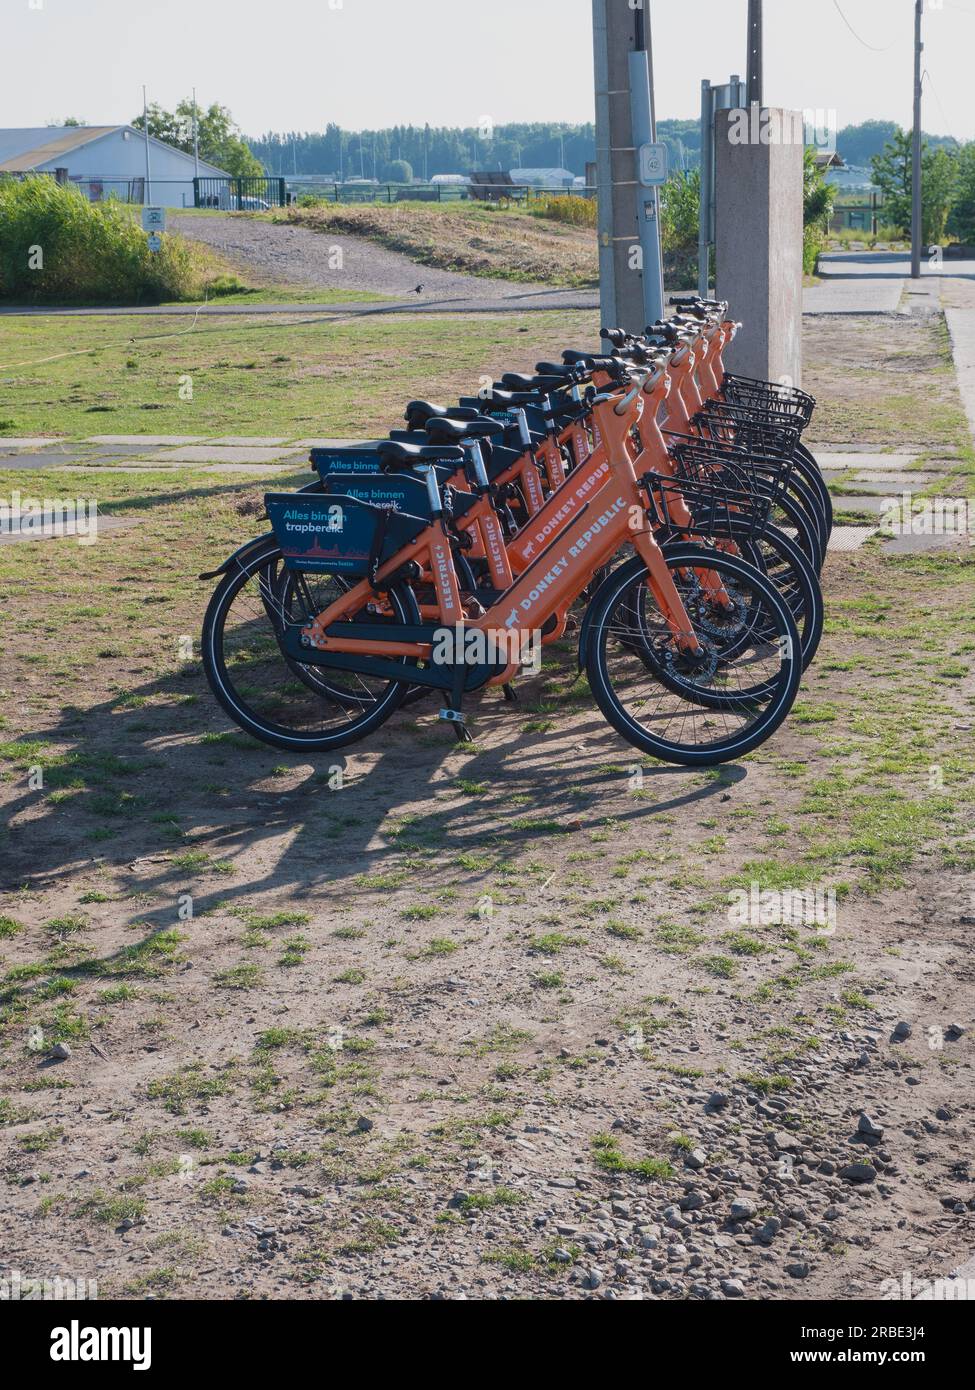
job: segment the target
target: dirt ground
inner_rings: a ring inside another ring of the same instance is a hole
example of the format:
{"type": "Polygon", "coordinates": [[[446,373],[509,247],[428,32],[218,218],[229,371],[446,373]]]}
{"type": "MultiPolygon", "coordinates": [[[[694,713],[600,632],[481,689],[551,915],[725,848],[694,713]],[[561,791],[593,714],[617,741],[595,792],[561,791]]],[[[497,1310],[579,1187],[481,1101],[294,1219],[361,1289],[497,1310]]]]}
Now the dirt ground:
{"type": "Polygon", "coordinates": [[[471,275],[564,286],[591,287],[598,286],[598,252],[595,228],[571,225],[485,204],[460,202],[441,206],[372,204],[367,206],[330,205],[288,209],[287,221],[331,235],[336,232],[367,238],[376,245],[409,257],[412,263],[471,275]]]}
{"type": "MultiPolygon", "coordinates": [[[[405,711],[369,742],[315,766],[252,743],[224,720],[203,683],[194,645],[209,586],[194,579],[254,528],[254,479],[226,481],[190,474],[101,480],[133,523],[84,552],[71,541],[0,546],[3,612],[0,885],[0,1234],[10,1269],[96,1279],[101,1297],[880,1299],[966,1259],[973,1246],[972,951],[975,940],[975,638],[975,563],[971,550],[897,559],[869,548],[827,561],[827,636],[786,729],[741,763],[710,774],[645,764],[599,719],[566,640],[513,707],[489,694],[475,710],[476,745],[457,745],[424,704],[405,711]]],[[[32,488],[64,486],[47,473],[32,488]]]]}
{"type": "Polygon", "coordinates": [[[939,312],[906,316],[895,321],[881,315],[807,317],[804,329],[805,368],[803,385],[817,397],[817,408],[809,436],[817,443],[877,447],[894,451],[899,446],[913,446],[937,457],[950,458],[960,453],[970,453],[972,445],[959,395],[944,318],[939,312]],[[881,376],[884,389],[877,391],[881,376]]]}
{"type": "Polygon", "coordinates": [[[262,216],[172,216],[171,228],[210,247],[257,282],[282,283],[433,301],[449,298],[484,300],[496,298],[506,286],[513,295],[554,286],[585,288],[597,284],[595,232],[510,213],[473,209],[465,216],[459,210],[391,207],[338,208],[290,209],[273,222],[262,216]]]}

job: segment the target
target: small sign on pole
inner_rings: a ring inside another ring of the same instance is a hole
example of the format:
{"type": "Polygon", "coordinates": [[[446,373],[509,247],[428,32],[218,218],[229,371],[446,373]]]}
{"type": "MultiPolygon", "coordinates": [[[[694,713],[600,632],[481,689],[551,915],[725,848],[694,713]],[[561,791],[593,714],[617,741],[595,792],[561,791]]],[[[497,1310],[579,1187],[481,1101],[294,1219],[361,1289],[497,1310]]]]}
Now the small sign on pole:
{"type": "Polygon", "coordinates": [[[148,233],[161,232],[165,230],[166,222],[166,210],[162,207],[143,207],[142,212],[142,229],[148,233]]]}
{"type": "Polygon", "coordinates": [[[152,231],[148,236],[147,241],[150,252],[157,253],[161,250],[162,242],[160,235],[152,231]]]}
{"type": "Polygon", "coordinates": [[[666,183],[668,175],[668,153],[666,144],[661,142],[643,144],[639,149],[640,179],[641,184],[646,187],[656,187],[666,183]]]}

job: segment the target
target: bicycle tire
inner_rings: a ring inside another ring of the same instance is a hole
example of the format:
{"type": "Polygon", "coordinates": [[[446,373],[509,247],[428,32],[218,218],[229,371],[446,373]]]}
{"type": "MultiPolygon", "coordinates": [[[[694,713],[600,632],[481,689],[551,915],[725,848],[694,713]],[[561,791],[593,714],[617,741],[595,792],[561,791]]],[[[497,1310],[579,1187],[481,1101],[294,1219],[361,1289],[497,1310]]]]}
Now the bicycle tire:
{"type": "Polygon", "coordinates": [[[612,632],[611,613],[632,585],[647,576],[646,562],[637,556],[611,573],[594,600],[586,651],[586,673],[596,703],[611,726],[634,746],[660,760],[692,767],[713,766],[739,758],[759,747],[778,730],[792,708],[801,678],[801,663],[793,656],[799,649],[799,637],[793,617],[773,585],[753,567],[729,555],[716,555],[692,543],[672,547],[666,558],[669,567],[714,569],[736,577],[759,593],[771,613],[783,641],[779,674],[765,709],[746,731],[695,748],[656,736],[628,713],[614,688],[607,661],[606,642],[612,632]]]}

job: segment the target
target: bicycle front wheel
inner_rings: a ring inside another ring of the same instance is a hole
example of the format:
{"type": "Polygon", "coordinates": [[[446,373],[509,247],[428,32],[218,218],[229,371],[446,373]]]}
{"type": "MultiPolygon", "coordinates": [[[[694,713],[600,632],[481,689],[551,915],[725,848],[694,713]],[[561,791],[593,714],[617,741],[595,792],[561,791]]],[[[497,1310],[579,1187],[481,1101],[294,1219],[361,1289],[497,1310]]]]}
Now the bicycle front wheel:
{"type": "Polygon", "coordinates": [[[639,556],[613,571],[594,599],[586,645],[586,671],[595,700],[609,723],[633,745],[663,761],[690,766],[711,766],[739,758],[758,747],[779,728],[792,706],[801,680],[801,640],[791,611],[772,583],[753,567],[738,558],[688,543],[668,547],[665,559],[701,653],[692,663],[679,652],[666,617],[646,583],[648,570],[639,556]],[[733,650],[721,639],[718,601],[702,591],[698,576],[703,571],[719,582],[749,614],[748,632],[737,635],[733,650]],[[633,630],[635,588],[642,590],[639,628],[633,630]],[[654,659],[646,660],[648,640],[654,659]]]}

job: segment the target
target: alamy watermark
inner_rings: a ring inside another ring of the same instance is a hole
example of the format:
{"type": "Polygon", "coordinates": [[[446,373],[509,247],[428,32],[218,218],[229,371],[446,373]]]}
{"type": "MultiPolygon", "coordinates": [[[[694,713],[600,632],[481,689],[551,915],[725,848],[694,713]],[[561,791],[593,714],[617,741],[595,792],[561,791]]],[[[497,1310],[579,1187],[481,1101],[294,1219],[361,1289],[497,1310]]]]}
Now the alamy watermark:
{"type": "Polygon", "coordinates": [[[62,1277],[58,1275],[51,1277],[24,1276],[20,1271],[12,1270],[6,1273],[0,1273],[0,1301],[65,1301],[96,1300],[98,1296],[97,1280],[91,1279],[62,1277]]]}
{"type": "Polygon", "coordinates": [[[810,108],[799,111],[760,107],[756,102],[747,107],[731,110],[728,114],[728,140],[733,145],[790,145],[811,146],[821,153],[835,153],[837,140],[837,114],[834,108],[810,108]]]}
{"type": "Polygon", "coordinates": [[[951,536],[967,537],[968,545],[975,545],[975,501],[966,498],[916,497],[906,489],[899,497],[884,498],[881,503],[882,509],[879,528],[882,533],[894,536],[908,535],[951,536]]]}
{"type": "Polygon", "coordinates": [[[729,896],[728,921],[733,925],[755,927],[782,925],[813,929],[820,935],[833,935],[837,928],[837,897],[835,888],[818,886],[813,888],[797,889],[763,890],[758,882],[752,882],[747,889],[734,890],[729,896]]]}
{"type": "Polygon", "coordinates": [[[431,659],[432,664],[450,666],[467,664],[519,666],[527,673],[538,675],[541,669],[542,645],[541,632],[515,629],[466,627],[463,623],[452,627],[440,627],[434,635],[431,659]]]}
{"type": "Polygon", "coordinates": [[[92,498],[45,498],[23,497],[19,490],[14,490],[7,499],[0,496],[0,535],[15,535],[33,539],[72,536],[82,545],[92,544],[97,539],[98,525],[97,501],[92,498]]]}
{"type": "Polygon", "coordinates": [[[893,1277],[883,1280],[880,1285],[878,1297],[883,1300],[924,1301],[975,1301],[975,1279],[959,1277],[916,1279],[910,1271],[903,1271],[899,1277],[893,1277]]]}

